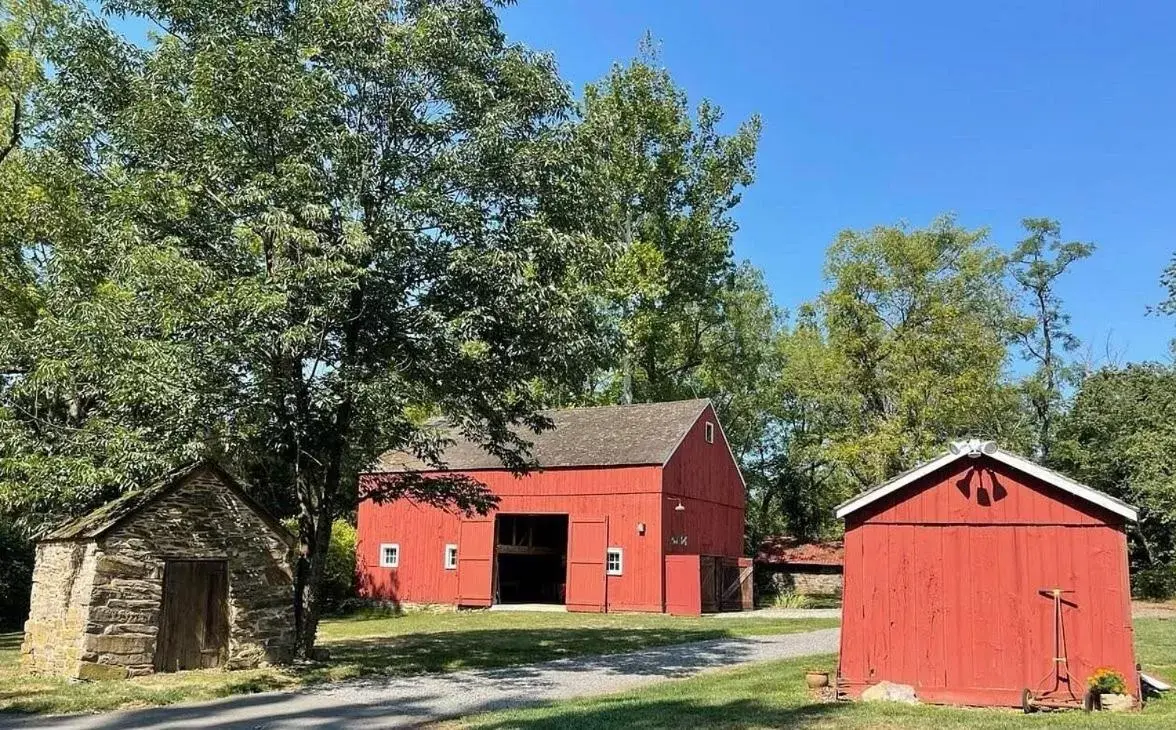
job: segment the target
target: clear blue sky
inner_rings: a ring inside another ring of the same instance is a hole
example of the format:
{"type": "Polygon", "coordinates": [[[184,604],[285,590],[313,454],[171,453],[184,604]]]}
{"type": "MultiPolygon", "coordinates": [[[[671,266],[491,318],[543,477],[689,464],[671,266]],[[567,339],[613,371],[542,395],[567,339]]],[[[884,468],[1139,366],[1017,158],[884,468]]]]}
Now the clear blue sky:
{"type": "Polygon", "coordinates": [[[1061,220],[1065,237],[1096,242],[1099,251],[1074,269],[1062,286],[1076,333],[1101,356],[1109,339],[1122,360],[1167,359],[1167,343],[1176,332],[1176,319],[1146,315],[1147,308],[1164,298],[1158,277],[1176,249],[1176,3],[1060,2],[883,3],[782,0],[524,0],[501,13],[511,38],[555,54],[563,75],[577,88],[603,75],[613,61],[631,58],[647,29],[660,41],[663,61],[694,101],[706,97],[723,107],[732,123],[758,112],[764,123],[756,180],[738,211],[737,253],[763,269],[779,303],[792,309],[821,290],[823,251],[839,229],[900,222],[924,225],[940,212],[955,212],[965,226],[989,226],[995,242],[1007,248],[1018,240],[1020,218],[1043,215],[1061,220]]]}

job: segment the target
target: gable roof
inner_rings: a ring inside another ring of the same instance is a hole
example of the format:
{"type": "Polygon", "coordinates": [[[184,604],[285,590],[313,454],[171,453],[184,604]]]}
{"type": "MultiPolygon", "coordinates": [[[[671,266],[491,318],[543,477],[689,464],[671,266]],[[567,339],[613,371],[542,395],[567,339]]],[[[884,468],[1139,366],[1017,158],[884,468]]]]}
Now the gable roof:
{"type": "Polygon", "coordinates": [[[149,486],[131,491],[83,516],[72,520],[45,535],[40,541],[86,540],[99,537],[162,497],[173,492],[195,475],[203,471],[210,471],[218,477],[222,484],[245,504],[274,531],[288,543],[292,544],[296,539],[280,522],[248,495],[238,480],[214,462],[205,460],[196,462],[177,468],[149,486]]]}
{"type": "MultiPolygon", "coordinates": [[[[1114,497],[1074,481],[1057,472],[1039,465],[1025,458],[998,448],[991,448],[984,451],[982,455],[1004,464],[1131,521],[1138,520],[1138,512],[1136,508],[1114,497]]],[[[915,482],[923,477],[960,459],[970,458],[966,449],[955,449],[955,454],[951,451],[899,475],[888,481],[864,492],[838,506],[835,513],[837,518],[842,518],[915,482]]]]}
{"type": "MultiPolygon", "coordinates": [[[[692,426],[710,405],[709,399],[696,399],[670,402],[573,408],[540,411],[554,423],[554,428],[536,434],[525,428],[515,430],[519,437],[532,444],[531,453],[540,468],[643,465],[664,465],[676,450],[692,426]]],[[[444,465],[440,470],[461,471],[505,468],[499,459],[443,424],[435,424],[451,443],[444,448],[441,458],[444,465]]],[[[439,469],[404,451],[389,451],[379,457],[375,471],[380,472],[434,471],[439,469]]]]}

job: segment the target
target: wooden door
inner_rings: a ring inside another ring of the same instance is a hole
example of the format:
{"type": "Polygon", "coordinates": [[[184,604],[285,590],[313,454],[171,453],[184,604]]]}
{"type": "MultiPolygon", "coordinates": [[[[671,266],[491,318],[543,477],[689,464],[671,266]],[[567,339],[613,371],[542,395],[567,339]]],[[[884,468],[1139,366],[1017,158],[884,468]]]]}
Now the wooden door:
{"type": "Polygon", "coordinates": [[[702,612],[717,612],[720,607],[720,594],[721,586],[718,560],[712,556],[700,556],[701,608],[702,612]]]}
{"type": "Polygon", "coordinates": [[[177,560],[165,562],[163,600],[154,663],[157,672],[219,667],[227,657],[229,632],[228,625],[228,583],[226,561],[195,561],[177,560]]]}
{"type": "Polygon", "coordinates": [[[606,556],[608,545],[608,518],[577,518],[569,520],[566,593],[566,606],[569,611],[590,612],[605,612],[607,603],[606,586],[606,556]]]}
{"type": "Polygon", "coordinates": [[[719,601],[721,611],[737,611],[750,609],[750,599],[752,588],[752,567],[750,561],[744,561],[734,558],[727,558],[722,560],[722,590],[719,601]],[[747,564],[741,565],[741,561],[747,564]]]}
{"type": "Polygon", "coordinates": [[[483,607],[492,605],[493,564],[495,545],[495,521],[492,517],[484,519],[464,520],[460,523],[459,534],[457,579],[458,583],[458,605],[483,607]]]}

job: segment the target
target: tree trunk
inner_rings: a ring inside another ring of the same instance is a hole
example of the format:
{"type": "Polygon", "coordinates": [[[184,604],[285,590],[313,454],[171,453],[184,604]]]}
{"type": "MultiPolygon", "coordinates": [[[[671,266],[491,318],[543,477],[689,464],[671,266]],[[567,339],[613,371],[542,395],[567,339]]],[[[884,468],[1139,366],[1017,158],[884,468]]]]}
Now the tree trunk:
{"type": "Polygon", "coordinates": [[[295,591],[296,655],[300,658],[311,659],[317,635],[317,629],[322,610],[321,589],[331,537],[332,517],[330,508],[322,503],[310,516],[303,528],[301,537],[302,551],[299,561],[295,591]]]}

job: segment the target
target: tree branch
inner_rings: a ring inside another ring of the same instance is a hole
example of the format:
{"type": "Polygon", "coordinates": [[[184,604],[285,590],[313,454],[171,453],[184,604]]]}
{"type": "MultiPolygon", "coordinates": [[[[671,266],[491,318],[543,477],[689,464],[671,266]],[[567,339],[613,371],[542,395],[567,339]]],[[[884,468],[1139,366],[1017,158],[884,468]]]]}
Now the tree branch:
{"type": "Polygon", "coordinates": [[[0,148],[0,163],[3,163],[6,158],[17,146],[21,139],[22,130],[21,126],[22,108],[22,103],[20,97],[13,93],[13,111],[11,129],[9,141],[5,145],[0,148]]]}

